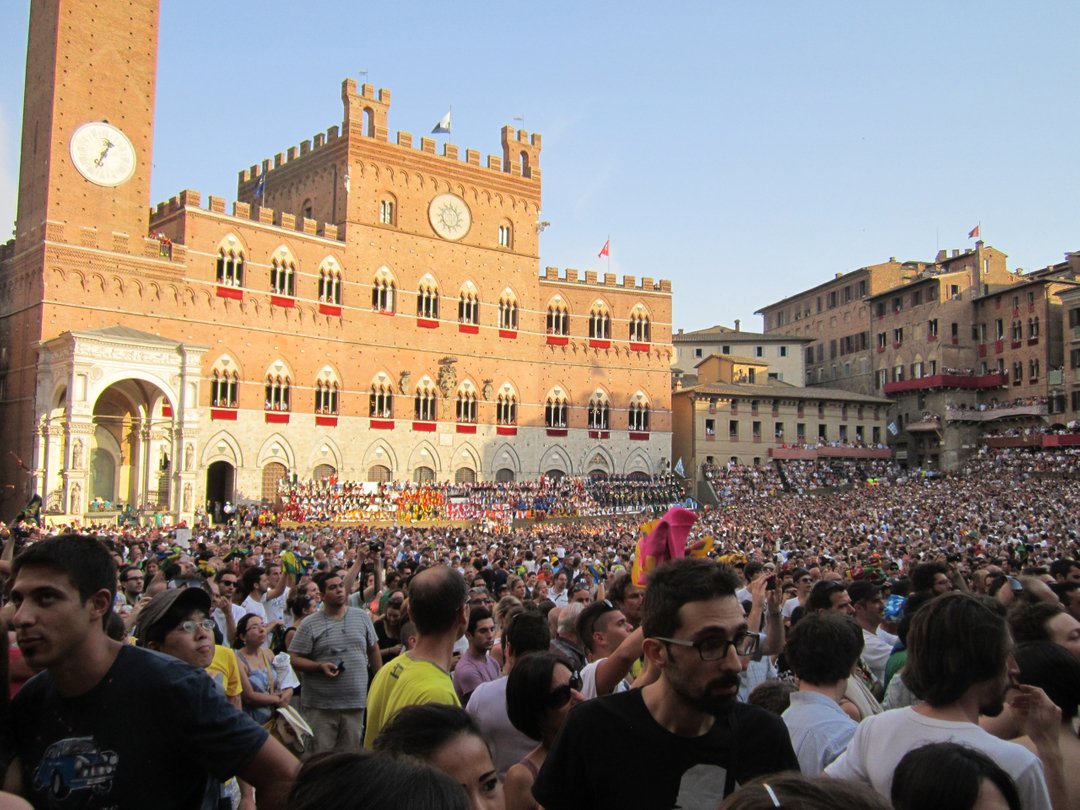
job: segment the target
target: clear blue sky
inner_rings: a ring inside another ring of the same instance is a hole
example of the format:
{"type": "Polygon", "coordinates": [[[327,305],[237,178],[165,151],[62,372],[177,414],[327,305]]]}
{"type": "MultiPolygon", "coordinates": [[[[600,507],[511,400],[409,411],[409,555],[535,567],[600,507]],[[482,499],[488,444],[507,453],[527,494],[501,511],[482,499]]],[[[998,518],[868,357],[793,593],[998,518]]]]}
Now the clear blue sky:
{"type": "MultiPolygon", "coordinates": [[[[1071,38],[1080,28],[1080,3],[1072,2],[745,2],[602,2],[490,3],[227,0],[163,0],[152,203],[188,188],[235,199],[236,172],[341,121],[340,80],[368,70],[368,81],[393,92],[389,129],[425,135],[452,104],[456,145],[499,154],[499,128],[524,114],[526,128],[543,134],[543,218],[553,223],[541,239],[540,266],[608,269],[597,253],[610,234],[612,272],[673,280],[675,326],[690,329],[741,319],[744,329],[761,329],[755,309],[840,273],[889,258],[931,259],[939,248],[969,247],[966,232],[981,221],[984,239],[1010,255],[1010,267],[1041,268],[1080,248],[1077,201],[1080,63],[1071,38]]],[[[14,219],[28,3],[4,0],[0,17],[8,46],[0,53],[0,223],[14,219]]]]}

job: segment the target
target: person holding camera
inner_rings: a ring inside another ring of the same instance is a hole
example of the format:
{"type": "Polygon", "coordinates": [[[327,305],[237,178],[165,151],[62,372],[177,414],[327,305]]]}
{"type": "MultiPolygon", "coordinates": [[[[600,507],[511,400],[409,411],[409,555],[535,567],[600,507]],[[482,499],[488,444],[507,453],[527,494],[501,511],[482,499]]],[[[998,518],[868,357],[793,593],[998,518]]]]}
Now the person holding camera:
{"type": "Polygon", "coordinates": [[[314,733],[311,754],[327,751],[361,751],[365,709],[367,704],[368,668],[377,673],[382,664],[377,635],[371,619],[365,611],[348,605],[344,579],[336,570],[316,574],[315,581],[322,598],[322,608],[302,621],[291,642],[288,650],[294,669],[302,674],[301,708],[314,733]]]}

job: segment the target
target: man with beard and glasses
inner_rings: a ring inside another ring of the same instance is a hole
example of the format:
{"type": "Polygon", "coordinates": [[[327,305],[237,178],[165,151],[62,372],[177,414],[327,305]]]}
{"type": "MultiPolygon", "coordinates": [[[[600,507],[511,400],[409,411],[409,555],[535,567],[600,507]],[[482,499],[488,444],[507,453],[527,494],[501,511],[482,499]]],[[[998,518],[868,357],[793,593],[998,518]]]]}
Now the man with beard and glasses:
{"type": "Polygon", "coordinates": [[[583,702],[572,710],[532,789],[535,798],[547,810],[566,808],[715,808],[737,785],[756,777],[799,767],[785,726],[780,718],[760,708],[736,702],[741,673],[757,645],[759,636],[748,632],[744,611],[734,594],[740,582],[730,569],[701,558],[682,558],[659,567],[650,575],[643,608],[644,654],[660,675],[646,687],[583,702]],[[612,779],[612,775],[623,771],[632,762],[634,774],[612,779]]]}
{"type": "Polygon", "coordinates": [[[846,751],[826,769],[827,776],[867,782],[884,796],[889,798],[894,770],[907,752],[929,743],[953,741],[982,752],[1004,769],[1016,783],[1024,808],[1047,808],[1065,805],[1051,802],[1048,781],[1056,796],[1065,794],[1060,752],[1056,745],[1056,721],[1054,708],[1040,688],[1016,684],[1018,669],[1013,654],[1014,643],[1000,605],[989,598],[956,592],[934,598],[915,613],[907,637],[908,656],[904,672],[905,683],[923,702],[915,706],[893,710],[862,721],[846,751]],[[1010,705],[1025,717],[1025,730],[1039,746],[1041,759],[1020,745],[996,738],[978,726],[979,715],[996,716],[1004,709],[1007,691],[1010,705]]]}

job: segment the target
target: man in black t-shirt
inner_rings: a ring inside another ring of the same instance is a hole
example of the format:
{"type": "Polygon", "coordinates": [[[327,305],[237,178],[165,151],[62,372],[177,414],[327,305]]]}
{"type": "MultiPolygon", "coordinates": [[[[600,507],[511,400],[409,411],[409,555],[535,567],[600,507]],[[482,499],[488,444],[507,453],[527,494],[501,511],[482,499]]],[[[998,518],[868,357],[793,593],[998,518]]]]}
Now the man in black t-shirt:
{"type": "Polygon", "coordinates": [[[643,608],[644,654],[660,674],[656,681],[643,688],[586,701],[572,710],[532,789],[536,800],[548,810],[567,808],[715,808],[737,785],[756,777],[799,767],[782,720],[760,708],[736,702],[740,673],[757,647],[757,635],[749,633],[742,608],[734,594],[739,582],[731,570],[702,558],[685,558],[663,565],[650,575],[643,608]],[[613,779],[611,774],[624,772],[629,763],[633,775],[613,779]]]}
{"type": "Polygon", "coordinates": [[[12,598],[17,608],[13,621],[18,643],[29,666],[45,670],[26,683],[12,705],[14,747],[17,755],[7,772],[4,788],[28,797],[35,806],[88,809],[121,807],[202,808],[216,808],[217,795],[206,790],[210,774],[221,780],[237,775],[257,789],[260,810],[282,808],[299,764],[288,751],[249,718],[233,708],[204,671],[165,655],[112,641],[103,630],[111,612],[116,584],[115,566],[106,547],[91,537],[63,535],[33,544],[13,562],[12,598]]]}

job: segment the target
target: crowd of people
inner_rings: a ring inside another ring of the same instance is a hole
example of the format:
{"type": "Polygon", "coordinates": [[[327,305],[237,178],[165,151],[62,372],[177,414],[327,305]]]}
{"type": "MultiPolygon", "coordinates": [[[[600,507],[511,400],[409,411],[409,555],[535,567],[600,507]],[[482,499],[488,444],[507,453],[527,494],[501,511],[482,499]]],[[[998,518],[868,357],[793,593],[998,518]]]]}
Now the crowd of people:
{"type": "MultiPolygon", "coordinates": [[[[412,806],[460,808],[701,807],[973,808],[988,791],[1002,808],[1080,807],[1080,778],[1066,764],[1080,756],[1075,722],[1080,694],[1080,505],[1077,450],[985,449],[958,473],[931,477],[882,462],[824,461],[706,468],[720,506],[698,509],[686,541],[696,554],[648,569],[644,587],[631,572],[640,536],[673,525],[655,518],[683,496],[673,481],[550,479],[509,484],[429,485],[288,484],[282,521],[268,522],[237,508],[227,524],[194,526],[190,542],[154,527],[37,527],[27,520],[3,533],[4,622],[9,634],[1,757],[9,766],[4,789],[42,807],[378,808],[412,806]],[[487,515],[501,508],[535,518],[493,526],[487,515]]],[[[24,806],[0,795],[0,808],[24,806]]]]}
{"type": "Polygon", "coordinates": [[[279,487],[280,513],[285,520],[300,522],[363,523],[393,522],[400,524],[439,521],[488,521],[505,527],[514,521],[561,517],[581,518],[664,510],[683,499],[681,488],[674,476],[636,477],[605,477],[542,476],[535,480],[512,482],[445,483],[425,482],[339,482],[333,477],[311,482],[290,482],[284,478],[279,487]]]}
{"type": "Polygon", "coordinates": [[[703,475],[713,488],[718,500],[724,503],[736,502],[750,492],[760,495],[772,495],[784,490],[804,495],[823,490],[833,490],[885,480],[893,481],[903,476],[901,468],[893,461],[882,459],[826,459],[812,460],[775,460],[768,465],[752,467],[730,464],[724,467],[707,463],[703,465],[703,475]]]}

